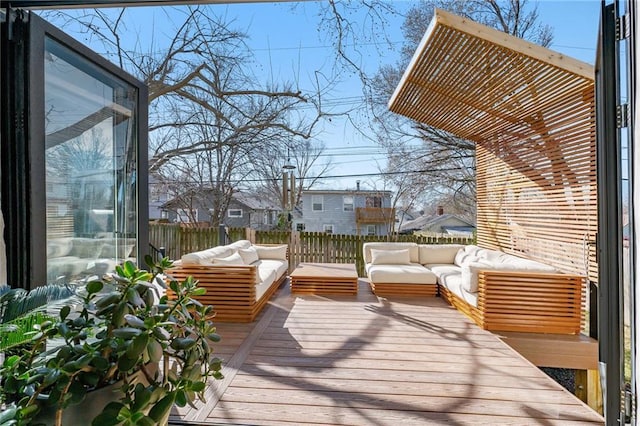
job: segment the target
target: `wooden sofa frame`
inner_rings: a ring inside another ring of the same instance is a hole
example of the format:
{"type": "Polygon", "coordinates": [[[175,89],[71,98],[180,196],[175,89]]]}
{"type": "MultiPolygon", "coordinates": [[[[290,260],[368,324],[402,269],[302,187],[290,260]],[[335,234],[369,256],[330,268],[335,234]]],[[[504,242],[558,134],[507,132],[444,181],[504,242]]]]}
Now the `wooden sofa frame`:
{"type": "MultiPolygon", "coordinates": [[[[174,279],[181,281],[190,276],[197,280],[200,287],[206,288],[206,294],[194,298],[205,305],[212,305],[216,314],[214,321],[221,322],[233,322],[244,323],[253,322],[275,292],[287,278],[287,272],[276,278],[260,299],[258,301],[255,287],[258,271],[256,265],[221,265],[211,266],[189,265],[179,265],[167,271],[168,275],[174,279]]],[[[278,246],[281,244],[259,244],[263,246],[278,246]]],[[[167,288],[167,295],[171,298],[173,292],[167,288]]],[[[289,260],[289,250],[287,246],[286,256],[289,260]]]]}
{"type": "MultiPolygon", "coordinates": [[[[212,305],[216,313],[214,321],[221,322],[253,322],[271,297],[286,278],[286,273],[276,279],[258,301],[255,286],[257,271],[257,266],[253,265],[235,266],[216,266],[180,265],[168,271],[168,275],[180,282],[190,275],[199,282],[199,287],[203,287],[207,292],[203,295],[194,298],[205,305],[212,305]]],[[[172,298],[172,292],[167,288],[167,294],[172,298]]]]}
{"type": "Polygon", "coordinates": [[[553,273],[536,273],[509,271],[479,271],[478,307],[474,307],[443,287],[439,286],[441,296],[451,305],[468,316],[481,328],[492,331],[503,331],[562,334],[579,334],[584,323],[583,308],[585,297],[585,277],[576,275],[553,273]]]}

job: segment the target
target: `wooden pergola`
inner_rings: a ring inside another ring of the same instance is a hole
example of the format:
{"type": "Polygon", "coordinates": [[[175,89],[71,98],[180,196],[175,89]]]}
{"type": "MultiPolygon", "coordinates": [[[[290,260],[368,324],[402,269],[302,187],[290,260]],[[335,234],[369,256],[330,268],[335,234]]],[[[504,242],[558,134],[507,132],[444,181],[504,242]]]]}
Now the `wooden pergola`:
{"type": "MultiPolygon", "coordinates": [[[[595,135],[594,68],[590,65],[472,21],[437,9],[433,19],[389,103],[391,111],[474,142],[476,147],[477,225],[477,245],[552,264],[563,272],[586,276],[591,283],[598,283],[595,240],[597,231],[596,152],[595,135]]],[[[579,369],[573,357],[558,356],[561,347],[571,347],[575,353],[583,352],[582,344],[595,345],[593,338],[580,342],[571,342],[562,338],[554,342],[543,335],[505,336],[508,343],[537,365],[579,369]],[[544,352],[547,360],[541,360],[538,352],[544,352]]],[[[588,389],[587,401],[596,409],[602,405],[596,370],[590,369],[580,371],[580,380],[588,389]]]]}
{"type": "Polygon", "coordinates": [[[433,20],[389,103],[392,111],[476,143],[477,175],[477,236],[479,245],[546,262],[566,272],[588,276],[592,282],[597,282],[597,269],[594,244],[597,226],[594,95],[594,68],[590,65],[472,21],[437,9],[433,20]]]}

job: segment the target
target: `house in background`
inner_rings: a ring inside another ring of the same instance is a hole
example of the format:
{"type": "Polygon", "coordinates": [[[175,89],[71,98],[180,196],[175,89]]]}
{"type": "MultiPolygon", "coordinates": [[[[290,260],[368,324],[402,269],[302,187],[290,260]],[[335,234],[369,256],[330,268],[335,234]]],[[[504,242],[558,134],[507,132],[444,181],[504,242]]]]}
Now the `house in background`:
{"type": "Polygon", "coordinates": [[[302,192],[302,217],[294,217],[292,229],[300,231],[319,232],[348,235],[375,235],[382,236],[386,235],[392,230],[395,219],[395,213],[391,205],[391,191],[361,190],[358,183],[356,190],[308,190],[302,192]]]}
{"type": "Polygon", "coordinates": [[[402,223],[399,229],[399,233],[411,233],[415,232],[423,234],[446,234],[460,236],[472,236],[475,229],[474,225],[452,214],[445,214],[443,206],[438,206],[435,215],[423,215],[413,220],[402,223]]]}
{"type": "MultiPolygon", "coordinates": [[[[268,230],[273,229],[277,226],[278,217],[282,210],[278,203],[278,199],[274,202],[255,195],[240,193],[235,193],[220,222],[231,228],[241,227],[259,230],[268,230]]],[[[210,212],[213,207],[212,203],[213,195],[212,190],[202,190],[190,197],[183,197],[170,200],[162,205],[162,217],[172,222],[189,223],[199,223],[204,224],[212,222],[210,212]]]]}

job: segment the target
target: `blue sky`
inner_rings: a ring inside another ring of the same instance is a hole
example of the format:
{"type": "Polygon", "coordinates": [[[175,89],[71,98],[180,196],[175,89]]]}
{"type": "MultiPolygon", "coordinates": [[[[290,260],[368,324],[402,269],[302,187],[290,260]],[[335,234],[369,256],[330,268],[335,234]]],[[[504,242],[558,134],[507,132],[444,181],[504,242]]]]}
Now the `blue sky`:
{"type": "MultiPolygon", "coordinates": [[[[314,2],[278,2],[219,5],[211,6],[215,13],[225,16],[233,22],[233,27],[245,31],[249,36],[248,44],[255,52],[254,72],[260,79],[294,82],[304,89],[308,89],[317,71],[325,77],[334,74],[333,49],[331,42],[318,27],[318,4],[314,2]]],[[[600,5],[599,0],[541,0],[539,4],[539,21],[554,28],[554,39],[551,49],[592,64],[594,60],[600,5]]],[[[333,119],[324,123],[317,139],[325,145],[325,156],[320,160],[334,164],[327,175],[338,176],[377,173],[385,164],[383,152],[376,148],[374,142],[357,131],[349,119],[333,119]]],[[[384,43],[382,30],[373,37],[365,24],[360,23],[361,33],[358,47],[361,56],[356,56],[367,73],[374,73],[380,65],[396,62],[403,38],[401,34],[403,16],[387,16],[388,21],[383,32],[391,44],[384,43]]],[[[131,28],[130,35],[135,33],[143,44],[153,37],[157,41],[172,28],[166,25],[166,15],[176,13],[176,9],[135,8],[130,11],[136,16],[136,29],[131,28]]],[[[338,111],[357,106],[362,100],[362,90],[359,78],[354,74],[341,75],[341,81],[328,93],[324,102],[338,111]]],[[[361,180],[363,187],[381,189],[385,185],[375,176],[352,176],[321,180],[323,188],[339,189],[354,188],[356,180],[361,180]]],[[[366,133],[366,126],[360,114],[354,112],[352,116],[357,126],[366,133]]],[[[407,1],[397,1],[395,6],[404,11],[414,3],[407,1]]],[[[360,20],[366,22],[366,16],[362,15],[360,20]]]]}

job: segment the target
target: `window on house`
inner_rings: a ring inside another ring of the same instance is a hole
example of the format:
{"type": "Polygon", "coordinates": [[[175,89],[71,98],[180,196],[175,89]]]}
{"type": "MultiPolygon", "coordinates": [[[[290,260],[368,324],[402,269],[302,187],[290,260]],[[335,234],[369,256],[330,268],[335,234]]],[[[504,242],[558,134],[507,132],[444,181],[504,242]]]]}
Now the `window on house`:
{"type": "Polygon", "coordinates": [[[198,213],[197,209],[178,209],[176,210],[177,216],[177,221],[183,223],[197,222],[198,220],[198,213]]]}
{"type": "Polygon", "coordinates": [[[243,216],[243,210],[241,209],[229,209],[228,212],[228,217],[233,218],[242,218],[243,216]]]}
{"type": "Polygon", "coordinates": [[[305,224],[303,223],[300,223],[296,224],[296,230],[299,231],[304,231],[305,229],[305,224]]]}
{"type": "Polygon", "coordinates": [[[321,195],[313,195],[312,198],[312,211],[322,211],[324,210],[323,205],[323,196],[321,195]]]}
{"type": "Polygon", "coordinates": [[[382,208],[382,198],[379,196],[367,196],[366,199],[366,207],[382,208]]]}
{"type": "Polygon", "coordinates": [[[367,230],[367,235],[377,235],[377,230],[376,225],[367,225],[366,232],[367,230]]]}
{"type": "Polygon", "coordinates": [[[354,201],[353,196],[343,196],[343,211],[347,212],[351,212],[354,211],[354,201]]]}
{"type": "Polygon", "coordinates": [[[324,224],[323,227],[323,231],[328,234],[333,234],[334,230],[334,226],[331,224],[324,224]]]}

